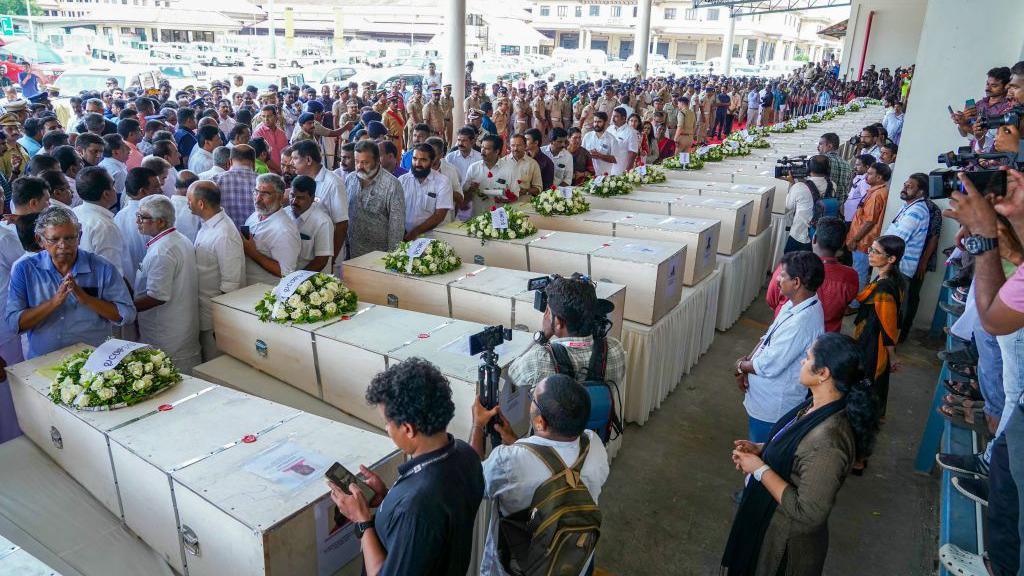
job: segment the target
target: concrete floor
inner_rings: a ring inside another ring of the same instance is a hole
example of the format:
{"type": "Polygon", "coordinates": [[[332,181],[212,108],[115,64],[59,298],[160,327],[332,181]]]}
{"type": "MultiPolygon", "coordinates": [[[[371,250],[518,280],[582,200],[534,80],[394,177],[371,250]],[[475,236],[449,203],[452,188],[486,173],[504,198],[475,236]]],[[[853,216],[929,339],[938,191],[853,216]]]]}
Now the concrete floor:
{"type": "MultiPolygon", "coordinates": [[[[730,457],[732,440],[745,437],[746,419],[741,397],[731,373],[735,359],[749,352],[771,322],[771,310],[759,298],[729,332],[718,333],[710,350],[643,427],[628,426],[623,446],[614,463],[600,502],[604,517],[597,564],[603,572],[617,576],[664,575],[716,575],[735,509],[731,494],[741,487],[742,477],[733,467],[730,457]]],[[[892,377],[887,420],[879,436],[876,450],[864,477],[848,477],[830,519],[830,547],[825,575],[834,576],[873,574],[911,576],[936,574],[937,562],[939,475],[924,476],[913,472],[913,459],[928,413],[940,365],[932,348],[917,340],[924,333],[916,333],[898,352],[905,369],[892,377]]]]}

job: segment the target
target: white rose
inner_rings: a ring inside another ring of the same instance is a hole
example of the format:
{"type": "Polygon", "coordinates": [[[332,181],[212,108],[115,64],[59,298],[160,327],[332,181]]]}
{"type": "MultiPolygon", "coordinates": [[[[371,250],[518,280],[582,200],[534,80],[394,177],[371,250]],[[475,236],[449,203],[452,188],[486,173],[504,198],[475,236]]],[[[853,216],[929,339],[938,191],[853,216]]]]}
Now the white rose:
{"type": "Polygon", "coordinates": [[[554,206],[557,211],[563,211],[565,210],[565,206],[564,203],[559,202],[554,206]]]}
{"type": "Polygon", "coordinates": [[[332,315],[336,313],[337,311],[337,306],[336,304],[332,302],[328,302],[325,307],[325,310],[327,314],[332,315]]]}
{"type": "Polygon", "coordinates": [[[429,270],[426,265],[421,265],[418,267],[418,271],[422,274],[426,274],[430,271],[429,270]]]}
{"type": "Polygon", "coordinates": [[[552,206],[551,203],[547,202],[546,202],[542,204],[544,211],[550,211],[552,210],[552,206]]]}
{"type": "Polygon", "coordinates": [[[493,229],[492,228],[489,232],[489,236],[493,238],[497,238],[499,235],[497,230],[493,229]]]}
{"type": "Polygon", "coordinates": [[[312,288],[312,284],[307,280],[300,285],[297,291],[301,294],[305,294],[309,292],[312,288]]]}
{"type": "Polygon", "coordinates": [[[105,401],[110,399],[114,397],[116,391],[114,388],[106,387],[97,391],[97,395],[101,400],[105,401]]]}
{"type": "Polygon", "coordinates": [[[159,369],[158,374],[159,376],[163,377],[167,377],[171,375],[171,369],[165,366],[159,369]]]}
{"type": "Polygon", "coordinates": [[[335,292],[339,292],[340,290],[340,286],[337,282],[331,281],[332,282],[328,283],[326,287],[330,290],[335,292]]]}
{"type": "Polygon", "coordinates": [[[431,262],[428,266],[429,270],[432,272],[436,272],[437,270],[437,266],[435,263],[431,262]]]}
{"type": "Polygon", "coordinates": [[[80,408],[87,407],[90,405],[90,399],[87,393],[79,396],[75,401],[75,405],[80,408]]]}
{"type": "Polygon", "coordinates": [[[422,256],[422,259],[426,262],[430,262],[434,259],[433,258],[430,254],[426,254],[422,256]]]}
{"type": "Polygon", "coordinates": [[[307,305],[303,303],[301,303],[294,309],[301,314],[303,312],[307,310],[307,305]]]}
{"type": "Polygon", "coordinates": [[[288,302],[287,300],[288,305],[294,308],[300,305],[302,301],[300,296],[298,294],[294,294],[288,298],[288,302]]]}
{"type": "Polygon", "coordinates": [[[72,394],[70,386],[61,390],[60,395],[61,401],[65,404],[70,404],[74,398],[76,394],[72,394]]]}
{"type": "Polygon", "coordinates": [[[104,387],[106,382],[102,376],[97,375],[90,385],[90,388],[95,391],[97,391],[104,387]]]}
{"type": "Polygon", "coordinates": [[[309,303],[314,306],[318,306],[323,302],[319,294],[314,292],[309,295],[309,303]]]}
{"type": "Polygon", "coordinates": [[[154,367],[153,363],[149,362],[147,362],[144,366],[144,371],[145,373],[149,373],[153,372],[154,368],[154,367]]]}
{"type": "Polygon", "coordinates": [[[315,318],[319,318],[323,315],[319,309],[311,309],[309,312],[309,316],[312,318],[317,319],[315,318]]]}
{"type": "Polygon", "coordinates": [[[292,312],[290,316],[292,320],[297,320],[302,316],[302,312],[298,310],[296,310],[292,312]]]}
{"type": "Polygon", "coordinates": [[[129,371],[132,375],[136,377],[140,377],[143,373],[143,364],[137,361],[129,364],[129,371]]]}
{"type": "Polygon", "coordinates": [[[321,293],[321,298],[322,302],[330,302],[334,300],[337,296],[336,292],[328,289],[321,293]]]}
{"type": "Polygon", "coordinates": [[[60,382],[61,387],[68,387],[73,385],[73,382],[70,377],[65,377],[61,383],[60,382]]]}
{"type": "Polygon", "coordinates": [[[458,260],[454,257],[449,257],[448,260],[448,264],[451,265],[455,265],[457,261],[458,260]]]}
{"type": "Polygon", "coordinates": [[[147,388],[147,382],[143,380],[135,380],[132,385],[132,389],[135,391],[140,392],[147,388]]]}

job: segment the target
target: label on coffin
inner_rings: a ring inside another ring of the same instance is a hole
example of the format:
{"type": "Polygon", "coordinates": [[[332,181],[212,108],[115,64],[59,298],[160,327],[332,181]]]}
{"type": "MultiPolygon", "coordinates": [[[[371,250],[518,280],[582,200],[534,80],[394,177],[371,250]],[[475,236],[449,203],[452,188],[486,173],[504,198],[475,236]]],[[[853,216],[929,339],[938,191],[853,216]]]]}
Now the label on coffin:
{"type": "Polygon", "coordinates": [[[360,543],[355,534],[355,525],[344,517],[337,508],[332,499],[328,496],[316,504],[314,510],[315,532],[317,543],[318,576],[329,576],[337,571],[338,567],[346,565],[358,555],[360,548],[360,543]]]}
{"type": "Polygon", "coordinates": [[[88,358],[83,366],[84,369],[94,373],[98,373],[114,369],[132,352],[137,349],[148,347],[148,344],[116,339],[109,339],[96,348],[88,358]]]}
{"type": "Polygon", "coordinates": [[[685,152],[681,152],[680,154],[679,152],[679,161],[681,165],[685,168],[686,164],[687,166],[689,162],[689,153],[685,152]]]}
{"type": "Polygon", "coordinates": [[[274,295],[280,300],[286,299],[293,295],[301,284],[309,278],[317,273],[314,271],[300,270],[291,273],[283,278],[273,290],[274,295]]]}
{"type": "Polygon", "coordinates": [[[635,172],[640,175],[643,176],[647,174],[647,169],[646,165],[641,165],[635,169],[635,172]]]}
{"type": "Polygon", "coordinates": [[[302,487],[309,482],[320,478],[330,465],[328,459],[319,453],[311,452],[299,446],[289,442],[282,442],[258,454],[243,466],[244,469],[271,482],[292,490],[302,487]]]}
{"type": "Polygon", "coordinates": [[[558,188],[558,190],[563,198],[568,199],[572,199],[574,187],[570,186],[562,186],[558,188]]]}
{"type": "Polygon", "coordinates": [[[499,207],[490,212],[491,216],[491,225],[495,230],[508,229],[508,215],[504,207],[499,207]]]}

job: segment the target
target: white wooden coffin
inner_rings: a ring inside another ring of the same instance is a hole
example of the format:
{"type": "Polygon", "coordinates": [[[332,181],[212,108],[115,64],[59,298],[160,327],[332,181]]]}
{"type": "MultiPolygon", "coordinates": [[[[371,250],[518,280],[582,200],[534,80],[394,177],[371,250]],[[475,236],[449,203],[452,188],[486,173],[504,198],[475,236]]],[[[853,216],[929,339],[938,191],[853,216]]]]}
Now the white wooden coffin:
{"type": "Polygon", "coordinates": [[[731,199],[697,196],[684,196],[677,197],[673,204],[673,215],[713,219],[719,220],[721,224],[721,231],[719,236],[718,253],[730,255],[747,245],[748,231],[753,212],[754,201],[749,199],[731,199]]]}
{"type": "Polygon", "coordinates": [[[448,288],[449,284],[468,274],[481,269],[482,266],[464,262],[459,268],[449,273],[426,276],[407,275],[386,269],[383,262],[385,253],[375,251],[344,262],[345,284],[356,293],[360,301],[374,304],[383,305],[441,316],[451,316],[448,288]]]}
{"type": "Polygon", "coordinates": [[[275,455],[300,454],[328,466],[336,461],[357,474],[361,464],[373,469],[390,486],[397,477],[397,467],[402,460],[394,445],[385,435],[366,431],[308,414],[302,413],[277,427],[261,433],[253,443],[241,443],[173,474],[173,485],[181,532],[195,535],[196,543],[186,548],[189,576],[217,576],[227,574],[300,574],[309,575],[342,573],[346,576],[360,575],[362,563],[353,524],[343,521],[337,522],[323,477],[324,469],[309,470],[309,481],[295,488],[268,481],[251,469],[260,461],[275,455]]]}
{"type": "Polygon", "coordinates": [[[625,213],[625,216],[615,221],[615,237],[652,240],[682,244],[686,247],[683,283],[688,286],[696,285],[715,269],[721,223],[717,220],[679,216],[664,216],[651,214],[625,213]]]}
{"type": "MultiPolygon", "coordinates": [[[[111,458],[114,465],[126,525],[167,560],[172,567],[183,573],[187,558],[183,550],[173,487],[169,480],[172,474],[225,449],[230,450],[248,435],[255,435],[302,412],[219,386],[209,385],[203,392],[173,405],[173,409],[160,412],[109,432],[111,458]]],[[[256,546],[251,540],[247,546],[256,546]]]]}
{"type": "Polygon", "coordinates": [[[776,214],[786,214],[786,208],[785,200],[790,185],[788,181],[774,178],[774,168],[762,170],[732,169],[728,167],[713,166],[707,170],[693,171],[666,170],[666,174],[669,180],[713,181],[728,183],[743,184],[774,187],[774,196],[772,202],[772,211],[776,214]]]}
{"type": "MultiPolygon", "coordinates": [[[[422,353],[411,353],[406,349],[424,340],[449,344],[457,338],[482,331],[484,325],[384,306],[370,305],[347,319],[324,327],[316,332],[317,346],[325,401],[366,422],[383,429],[383,421],[379,412],[365,402],[365,391],[372,377],[395,361],[419,354],[439,367],[452,382],[456,413],[449,429],[457,438],[468,439],[470,428],[469,411],[476,394],[476,368],[480,363],[479,358],[471,358],[455,345],[445,349],[424,350],[422,345],[414,347],[422,353]],[[473,366],[472,375],[465,370],[467,365],[473,366]]],[[[503,369],[526,350],[532,340],[527,333],[516,331],[500,361],[503,369]]],[[[513,424],[521,427],[524,423],[525,413],[521,413],[513,424]]],[[[517,400],[509,386],[503,394],[517,400]]]]}
{"type": "Polygon", "coordinates": [[[266,293],[274,288],[264,284],[255,284],[239,290],[213,298],[213,319],[218,349],[268,374],[286,382],[316,397],[321,396],[317,374],[312,334],[316,328],[337,321],[333,319],[320,323],[287,325],[260,321],[254,307],[266,293]]]}
{"type": "Polygon", "coordinates": [[[609,210],[593,209],[585,213],[569,216],[543,216],[537,213],[532,205],[526,205],[522,208],[529,216],[531,221],[540,229],[610,236],[614,233],[614,223],[606,219],[592,218],[596,216],[610,211],[609,210]]]}
{"type": "Polygon", "coordinates": [[[687,246],[680,243],[586,235],[564,232],[551,232],[542,235],[530,245],[531,271],[566,275],[576,272],[588,274],[594,279],[624,284],[627,288],[624,319],[651,325],[679,302],[687,246]]]}
{"type": "Polygon", "coordinates": [[[194,379],[189,379],[164,391],[151,399],[126,408],[110,411],[81,411],[55,404],[48,396],[52,376],[45,373],[47,369],[56,366],[63,357],[89,347],[85,345],[75,345],[6,368],[19,424],[25,435],[90,492],[101,503],[117,517],[123,516],[107,441],[107,434],[136,419],[156,412],[159,405],[172,404],[212,386],[194,379]]]}
{"type": "Polygon", "coordinates": [[[624,316],[633,321],[652,326],[677,305],[681,297],[687,248],[678,244],[635,239],[616,238],[613,243],[594,252],[590,257],[591,276],[596,279],[628,285],[628,294],[624,316]]]}
{"type": "Polygon", "coordinates": [[[662,193],[640,190],[634,190],[628,194],[618,196],[602,197],[591,194],[585,195],[592,208],[621,211],[671,215],[671,206],[673,197],[662,193]]]}
{"type": "Polygon", "coordinates": [[[494,266],[519,270],[529,270],[527,251],[526,247],[535,236],[524,239],[520,239],[501,241],[484,241],[468,235],[463,223],[450,223],[432,230],[429,236],[446,241],[452,246],[466,264],[494,266]]]}
{"type": "MultiPolygon", "coordinates": [[[[532,333],[542,329],[543,312],[539,312],[533,308],[535,292],[527,290],[527,281],[539,277],[537,273],[492,267],[487,267],[468,274],[449,285],[453,318],[491,325],[501,324],[532,333]]],[[[625,285],[598,281],[596,285],[597,296],[612,302],[615,306],[611,319],[613,323],[611,333],[616,338],[620,337],[625,303],[625,285]]]]}
{"type": "Polygon", "coordinates": [[[644,190],[690,195],[706,195],[733,198],[743,198],[736,194],[747,195],[755,202],[748,232],[750,236],[757,236],[771,225],[772,204],[774,199],[774,186],[761,186],[746,184],[734,184],[726,182],[704,181],[687,181],[677,180],[670,183],[663,183],[645,186],[644,190]]]}

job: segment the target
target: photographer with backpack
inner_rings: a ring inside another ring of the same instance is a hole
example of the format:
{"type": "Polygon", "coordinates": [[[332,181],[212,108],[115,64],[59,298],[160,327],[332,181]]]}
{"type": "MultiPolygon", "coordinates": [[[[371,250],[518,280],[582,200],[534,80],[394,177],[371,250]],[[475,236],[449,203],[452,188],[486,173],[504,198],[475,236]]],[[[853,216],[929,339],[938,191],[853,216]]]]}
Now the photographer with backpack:
{"type": "Polygon", "coordinates": [[[483,463],[485,487],[484,496],[495,500],[496,509],[490,520],[480,574],[487,576],[527,576],[553,574],[587,575],[593,573],[593,556],[600,534],[601,514],[596,503],[609,472],[608,458],[603,444],[595,432],[586,428],[590,412],[590,396],[584,386],[564,374],[553,374],[542,379],[530,393],[530,419],[533,435],[518,440],[497,406],[486,410],[478,400],[473,407],[473,426],[471,444],[483,460],[485,430],[492,419],[504,445],[496,446],[483,463]]]}
{"type": "Polygon", "coordinates": [[[540,300],[545,300],[543,323],[543,332],[536,335],[537,344],[509,366],[509,374],[515,386],[533,389],[543,378],[557,373],[566,374],[584,386],[591,399],[592,411],[587,428],[595,430],[604,442],[608,442],[613,431],[622,432],[617,412],[621,411],[619,385],[624,381],[626,368],[625,351],[619,341],[606,335],[609,325],[604,317],[610,310],[610,303],[597,298],[594,285],[586,275],[574,274],[568,278],[554,275],[543,289],[540,300]]]}

